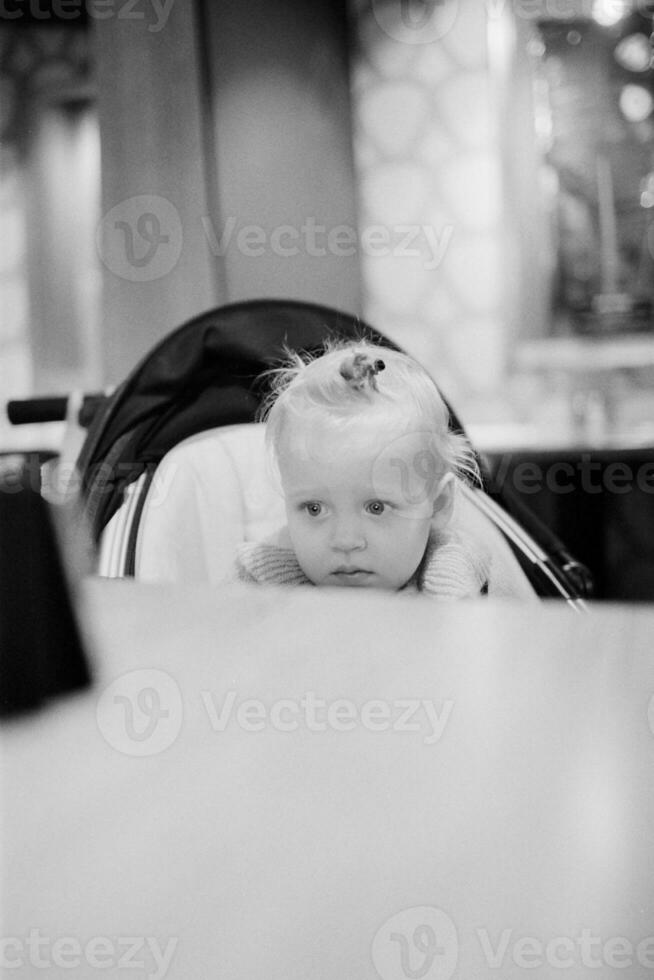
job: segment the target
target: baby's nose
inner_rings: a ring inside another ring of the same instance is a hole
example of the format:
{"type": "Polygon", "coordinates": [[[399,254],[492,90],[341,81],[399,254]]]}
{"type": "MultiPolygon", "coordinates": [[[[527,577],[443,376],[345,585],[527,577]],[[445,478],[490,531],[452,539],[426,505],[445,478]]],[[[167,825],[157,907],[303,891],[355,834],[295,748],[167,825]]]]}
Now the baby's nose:
{"type": "Polygon", "coordinates": [[[358,520],[350,519],[341,519],[336,522],[333,530],[332,539],[332,546],[335,550],[347,552],[361,549],[365,547],[366,543],[365,537],[361,524],[358,520]]]}

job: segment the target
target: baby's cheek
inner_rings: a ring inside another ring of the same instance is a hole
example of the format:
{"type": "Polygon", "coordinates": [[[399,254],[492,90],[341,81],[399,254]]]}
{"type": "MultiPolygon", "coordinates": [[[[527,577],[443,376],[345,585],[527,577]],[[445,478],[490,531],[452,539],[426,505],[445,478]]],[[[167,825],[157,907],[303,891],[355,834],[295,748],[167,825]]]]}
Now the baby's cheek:
{"type": "Polygon", "coordinates": [[[325,577],[325,571],[320,561],[306,549],[295,552],[299,564],[303,572],[312,584],[317,586],[322,584],[325,577]]]}
{"type": "Polygon", "coordinates": [[[319,535],[314,528],[313,528],[304,521],[296,521],[289,523],[288,527],[290,540],[300,564],[304,562],[312,562],[319,551],[319,535]]]}

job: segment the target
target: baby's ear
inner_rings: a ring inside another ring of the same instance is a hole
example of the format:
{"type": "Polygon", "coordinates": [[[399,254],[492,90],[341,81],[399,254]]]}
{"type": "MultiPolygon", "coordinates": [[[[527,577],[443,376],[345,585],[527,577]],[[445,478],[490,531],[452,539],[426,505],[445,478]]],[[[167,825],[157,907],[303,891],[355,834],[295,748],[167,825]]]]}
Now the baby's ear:
{"type": "Polygon", "coordinates": [[[454,505],[455,491],[455,479],[453,473],[447,473],[441,481],[436,493],[433,506],[432,516],[434,526],[438,528],[444,528],[452,517],[454,505]]]}

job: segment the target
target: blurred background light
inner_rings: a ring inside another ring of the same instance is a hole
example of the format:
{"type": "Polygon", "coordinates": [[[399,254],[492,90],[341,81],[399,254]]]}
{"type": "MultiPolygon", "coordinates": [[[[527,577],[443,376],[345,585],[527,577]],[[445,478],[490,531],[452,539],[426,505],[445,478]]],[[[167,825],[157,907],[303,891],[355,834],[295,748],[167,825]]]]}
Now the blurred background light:
{"type": "Polygon", "coordinates": [[[602,26],[609,27],[615,25],[629,13],[631,9],[631,4],[630,0],[594,0],[592,8],[592,16],[595,21],[602,26]]]}
{"type": "Polygon", "coordinates": [[[650,115],[654,106],[654,100],[651,94],[647,89],[640,85],[627,84],[623,87],[620,93],[619,100],[620,109],[627,120],[634,122],[642,122],[650,115]]]}
{"type": "Polygon", "coordinates": [[[650,208],[654,207],[654,171],[652,171],[641,181],[641,193],[640,202],[642,207],[646,208],[650,208]]]}
{"type": "Polygon", "coordinates": [[[617,45],[614,52],[614,56],[618,64],[630,71],[637,72],[645,72],[652,66],[652,48],[650,40],[643,33],[634,33],[623,38],[617,45]]]}

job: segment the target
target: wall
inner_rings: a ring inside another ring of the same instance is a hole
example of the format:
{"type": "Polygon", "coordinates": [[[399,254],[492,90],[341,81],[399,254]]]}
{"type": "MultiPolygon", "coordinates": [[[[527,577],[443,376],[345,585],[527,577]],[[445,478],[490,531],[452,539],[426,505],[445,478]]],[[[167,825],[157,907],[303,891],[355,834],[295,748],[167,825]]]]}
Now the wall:
{"type": "Polygon", "coordinates": [[[224,253],[226,298],[230,301],[265,296],[301,299],[333,305],[354,313],[360,312],[360,283],[356,236],[357,227],[351,135],[345,12],[340,4],[327,1],[302,4],[289,0],[242,0],[238,4],[205,2],[204,10],[217,189],[210,217],[213,248],[224,253]]]}
{"type": "Polygon", "coordinates": [[[0,25],[0,87],[3,99],[0,127],[0,217],[3,223],[0,274],[0,389],[7,398],[67,389],[71,386],[93,386],[99,384],[98,348],[99,273],[93,238],[99,211],[99,157],[97,128],[90,102],[93,96],[90,80],[87,32],[75,26],[12,19],[0,25]]]}
{"type": "Polygon", "coordinates": [[[366,317],[425,363],[467,420],[502,414],[507,345],[508,280],[503,227],[501,155],[498,100],[490,64],[487,5],[474,0],[451,0],[423,6],[380,0],[352,2],[351,17],[355,45],[352,54],[352,75],[354,143],[360,200],[360,232],[370,237],[361,255],[366,317]]]}
{"type": "Polygon", "coordinates": [[[188,318],[216,304],[221,298],[221,269],[207,248],[202,221],[208,210],[203,135],[205,122],[201,97],[201,80],[194,4],[185,2],[134,12],[134,17],[114,15],[94,21],[93,30],[102,154],[102,218],[98,232],[98,245],[103,264],[103,304],[102,353],[105,381],[118,382],[154,343],[188,318]]]}
{"type": "Polygon", "coordinates": [[[164,23],[110,17],[95,24],[100,126],[102,139],[103,215],[98,240],[104,264],[103,354],[106,380],[117,381],[152,344],[189,317],[220,303],[269,296],[326,302],[356,313],[359,309],[359,271],[356,257],[337,237],[355,232],[356,223],[344,15],[334,3],[299,5],[286,1],[243,0],[240,4],[173,3],[164,23]]]}

